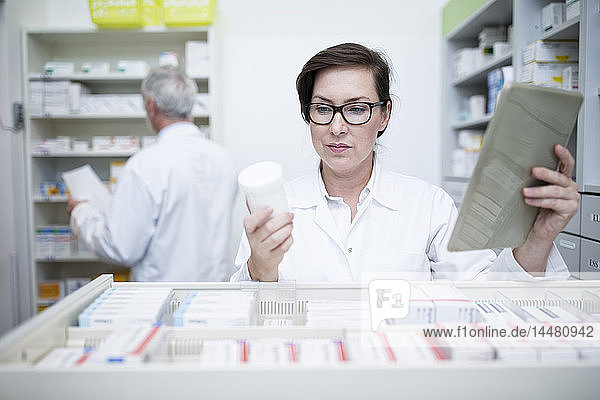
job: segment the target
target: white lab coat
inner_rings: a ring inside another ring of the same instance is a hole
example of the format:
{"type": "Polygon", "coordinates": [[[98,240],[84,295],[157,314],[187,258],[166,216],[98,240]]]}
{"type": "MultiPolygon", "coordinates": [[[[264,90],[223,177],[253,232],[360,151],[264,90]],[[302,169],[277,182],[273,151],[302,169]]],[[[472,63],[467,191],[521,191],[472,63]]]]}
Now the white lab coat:
{"type": "Polygon", "coordinates": [[[225,279],[230,267],[227,256],[232,203],[238,190],[232,160],[220,146],[204,138],[196,126],[187,122],[179,122],[168,126],[159,132],[157,142],[139,152],[128,160],[120,177],[109,209],[104,213],[86,202],[78,204],[72,212],[71,225],[73,230],[101,259],[132,266],[132,279],[136,281],[219,281],[225,279]]]}
{"type": "MultiPolygon", "coordinates": [[[[340,230],[328,206],[327,195],[319,171],[292,181],[285,185],[286,193],[291,210],[294,214],[293,238],[294,243],[279,265],[279,279],[302,281],[366,281],[376,278],[399,278],[413,280],[448,279],[457,280],[491,279],[496,280],[515,280],[566,279],[569,275],[568,270],[557,249],[553,248],[549,257],[545,277],[533,277],[522,269],[514,258],[511,249],[504,249],[498,256],[491,250],[460,252],[448,252],[447,245],[458,214],[451,197],[440,188],[416,178],[391,172],[376,161],[372,181],[367,185],[368,193],[362,192],[357,213],[346,235],[341,235],[340,230]]],[[[244,231],[236,259],[237,272],[231,277],[231,281],[250,280],[247,264],[250,253],[249,243],[244,231]]]]}

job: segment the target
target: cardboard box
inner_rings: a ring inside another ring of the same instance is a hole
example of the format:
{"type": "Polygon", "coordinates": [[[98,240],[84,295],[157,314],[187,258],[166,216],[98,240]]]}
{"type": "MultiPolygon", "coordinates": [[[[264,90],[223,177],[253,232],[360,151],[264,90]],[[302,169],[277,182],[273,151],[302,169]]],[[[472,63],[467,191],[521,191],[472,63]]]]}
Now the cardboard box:
{"type": "Polygon", "coordinates": [[[572,64],[556,63],[540,63],[534,62],[523,66],[521,70],[520,82],[525,83],[530,83],[551,87],[562,88],[562,70],[572,64]]]}
{"type": "Polygon", "coordinates": [[[44,114],[70,114],[70,93],[69,89],[71,81],[66,80],[62,81],[44,81],[44,114]]]}
{"type": "Polygon", "coordinates": [[[560,25],[565,20],[564,16],[564,12],[565,4],[556,2],[555,3],[551,3],[542,8],[542,30],[547,31],[560,25]]]}
{"type": "Polygon", "coordinates": [[[104,75],[110,73],[110,64],[107,62],[82,62],[80,69],[81,73],[92,75],[104,75]]]}
{"type": "Polygon", "coordinates": [[[474,304],[458,289],[452,285],[421,285],[420,287],[425,294],[433,303],[435,307],[436,323],[445,322],[461,322],[470,323],[475,322],[477,312],[474,304]]]}
{"type": "Polygon", "coordinates": [[[580,0],[567,0],[565,7],[565,20],[567,21],[576,17],[580,16],[581,7],[581,3],[580,0]]]}
{"type": "Polygon", "coordinates": [[[38,288],[38,298],[44,300],[58,300],[64,296],[64,286],[63,281],[57,280],[39,281],[38,288]]]}
{"type": "Polygon", "coordinates": [[[522,51],[522,63],[527,64],[531,62],[557,62],[561,63],[572,62],[578,62],[579,46],[579,42],[574,40],[538,40],[527,45],[522,51]]]}
{"type": "Polygon", "coordinates": [[[31,81],[29,84],[29,97],[28,110],[29,114],[34,115],[39,115],[43,114],[44,81],[31,81]]]}
{"type": "Polygon", "coordinates": [[[566,90],[578,90],[579,86],[578,85],[578,65],[574,64],[563,69],[562,72],[562,88],[566,90]]]}
{"type": "Polygon", "coordinates": [[[44,64],[44,74],[54,76],[66,76],[74,74],[74,62],[49,61],[44,64]]]}
{"type": "Polygon", "coordinates": [[[208,76],[210,72],[209,47],[207,41],[187,41],[185,44],[185,70],[187,75],[191,77],[197,77],[208,76]]]}
{"type": "Polygon", "coordinates": [[[140,60],[119,60],[117,64],[117,72],[130,75],[145,75],[148,73],[149,69],[148,65],[146,61],[140,60]]]}

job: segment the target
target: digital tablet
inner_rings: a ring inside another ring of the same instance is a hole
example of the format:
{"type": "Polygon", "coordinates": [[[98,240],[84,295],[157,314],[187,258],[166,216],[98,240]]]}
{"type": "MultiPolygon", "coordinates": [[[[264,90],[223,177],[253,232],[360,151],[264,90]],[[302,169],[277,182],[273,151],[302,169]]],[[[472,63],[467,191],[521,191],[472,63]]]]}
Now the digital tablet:
{"type": "Polygon", "coordinates": [[[521,190],[525,187],[548,185],[533,178],[530,173],[533,167],[540,166],[555,170],[559,164],[554,152],[554,145],[560,144],[566,147],[570,135],[573,130],[583,98],[578,92],[514,83],[506,83],[500,93],[496,109],[484,135],[484,143],[477,163],[468,185],[448,247],[450,251],[519,247],[524,243],[540,209],[526,204],[521,190]]]}

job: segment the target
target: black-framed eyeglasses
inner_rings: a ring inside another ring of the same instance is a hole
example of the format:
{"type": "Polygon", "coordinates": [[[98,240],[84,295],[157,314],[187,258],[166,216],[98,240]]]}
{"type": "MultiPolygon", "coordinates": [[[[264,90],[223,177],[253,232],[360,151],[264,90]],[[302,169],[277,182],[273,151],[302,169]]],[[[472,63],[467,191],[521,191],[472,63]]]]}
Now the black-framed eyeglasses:
{"type": "Polygon", "coordinates": [[[307,107],[310,121],[318,125],[327,125],[332,122],[336,112],[340,112],[344,120],[351,125],[360,125],[365,124],[371,120],[373,108],[387,103],[387,101],[380,101],[375,103],[363,102],[352,102],[338,106],[334,106],[330,104],[322,103],[310,103],[307,107]]]}

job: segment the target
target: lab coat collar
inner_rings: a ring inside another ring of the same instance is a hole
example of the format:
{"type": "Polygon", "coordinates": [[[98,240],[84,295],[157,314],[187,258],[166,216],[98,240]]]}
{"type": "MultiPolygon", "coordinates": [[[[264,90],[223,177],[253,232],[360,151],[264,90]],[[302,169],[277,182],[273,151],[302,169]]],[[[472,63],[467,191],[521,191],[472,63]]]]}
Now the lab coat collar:
{"type": "Polygon", "coordinates": [[[201,133],[197,126],[190,122],[186,121],[181,121],[169,125],[160,130],[157,136],[158,141],[170,140],[178,137],[194,135],[201,135],[201,133]]]}
{"type": "Polygon", "coordinates": [[[373,199],[383,206],[393,210],[400,210],[402,198],[404,194],[400,192],[401,188],[397,183],[398,181],[394,173],[383,166],[381,162],[376,161],[375,164],[376,175],[372,193],[373,199]]]}
{"type": "MultiPolygon", "coordinates": [[[[393,210],[399,210],[401,206],[402,193],[398,193],[398,189],[395,183],[397,180],[393,175],[393,173],[386,168],[375,158],[374,166],[372,175],[366,187],[372,195],[373,199],[383,206],[393,210]]],[[[297,190],[289,200],[292,207],[305,208],[315,207],[321,203],[326,203],[326,190],[321,176],[320,163],[316,166],[315,171],[305,183],[303,190],[297,190]]]]}
{"type": "MultiPolygon", "coordinates": [[[[360,194],[359,199],[359,203],[362,203],[363,201],[369,194],[372,190],[375,178],[376,172],[375,166],[367,184],[363,189],[360,194]]],[[[333,200],[340,199],[329,195],[325,187],[324,182],[322,176],[321,169],[319,166],[318,171],[318,183],[319,189],[321,196],[327,200],[333,200]]]]}

